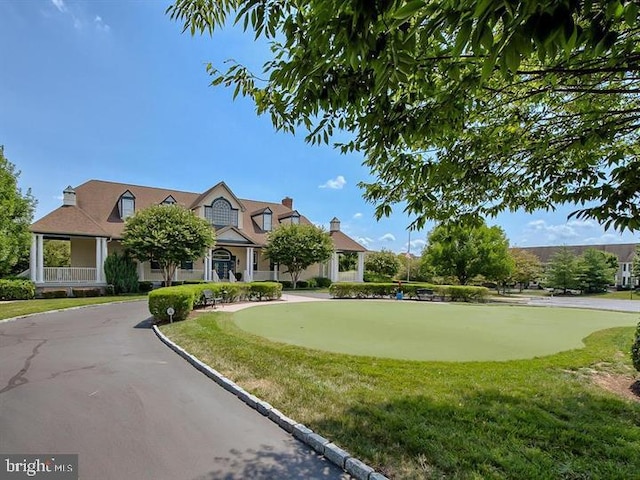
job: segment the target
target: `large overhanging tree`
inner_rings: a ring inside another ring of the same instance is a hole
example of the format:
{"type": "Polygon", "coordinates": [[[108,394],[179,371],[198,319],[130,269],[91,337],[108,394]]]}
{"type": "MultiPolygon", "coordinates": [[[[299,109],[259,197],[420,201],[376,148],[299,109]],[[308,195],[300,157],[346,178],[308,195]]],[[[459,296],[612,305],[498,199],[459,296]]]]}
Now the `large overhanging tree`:
{"type": "Polygon", "coordinates": [[[360,150],[377,181],[363,184],[365,199],[375,203],[378,218],[390,213],[393,205],[402,202],[407,212],[417,217],[412,227],[422,227],[426,220],[476,219],[508,210],[550,208],[563,203],[579,204],[574,214],[620,229],[640,229],[638,137],[640,114],[640,40],[637,2],[614,0],[517,1],[337,0],[178,0],[167,12],[191,33],[212,33],[233,20],[272,43],[272,58],[265,63],[263,72],[252,72],[233,61],[225,72],[208,65],[214,83],[235,87],[235,93],[253,98],[259,114],[268,113],[277,129],[291,132],[305,127],[310,143],[330,142],[338,129],[352,133],[352,140],[338,146],[345,152],[360,150]]]}

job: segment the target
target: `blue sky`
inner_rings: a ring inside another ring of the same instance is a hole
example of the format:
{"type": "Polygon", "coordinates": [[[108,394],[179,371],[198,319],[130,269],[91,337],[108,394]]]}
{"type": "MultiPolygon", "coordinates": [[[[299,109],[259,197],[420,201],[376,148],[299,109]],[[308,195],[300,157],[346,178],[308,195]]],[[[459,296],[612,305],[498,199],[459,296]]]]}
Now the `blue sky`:
{"type": "MultiPolygon", "coordinates": [[[[181,27],[163,14],[169,2],[150,0],[129,1],[91,0],[0,0],[0,144],[5,144],[5,155],[21,170],[20,187],[29,188],[38,200],[36,220],[61,204],[61,191],[68,185],[76,186],[90,179],[97,179],[201,192],[223,179],[239,197],[278,202],[287,195],[294,199],[294,207],[313,221],[326,226],[334,215],[340,219],[344,231],[371,249],[407,250],[409,218],[398,209],[391,218],[374,221],[374,206],[363,202],[357,182],[372,180],[359,155],[342,155],[330,147],[306,145],[303,132],[296,136],[275,132],[268,117],[257,117],[250,101],[240,98],[233,102],[231,89],[212,87],[204,66],[208,62],[221,66],[230,57],[259,71],[268,49],[265,45],[254,42],[237,28],[217,33],[213,38],[181,34],[181,27]]],[[[571,205],[551,212],[504,214],[487,222],[503,227],[512,245],[523,246],[626,242],[638,241],[637,236],[605,231],[594,221],[566,221],[571,205]]],[[[431,225],[422,232],[411,232],[412,253],[420,253],[431,225]]]]}

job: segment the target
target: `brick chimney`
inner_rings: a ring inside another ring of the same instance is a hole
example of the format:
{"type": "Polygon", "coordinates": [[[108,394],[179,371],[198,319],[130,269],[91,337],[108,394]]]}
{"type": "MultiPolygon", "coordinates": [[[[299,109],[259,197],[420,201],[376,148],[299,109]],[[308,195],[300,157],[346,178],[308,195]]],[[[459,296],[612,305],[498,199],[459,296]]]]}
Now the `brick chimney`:
{"type": "Polygon", "coordinates": [[[63,192],[63,206],[75,206],[76,204],[76,193],[74,189],[70,186],[68,186],[63,192]]]}
{"type": "Polygon", "coordinates": [[[330,222],[330,232],[336,232],[340,231],[340,221],[338,218],[334,217],[330,222]]]}
{"type": "Polygon", "coordinates": [[[282,205],[286,206],[289,210],[293,210],[293,199],[287,196],[283,199],[282,200],[282,205]]]}

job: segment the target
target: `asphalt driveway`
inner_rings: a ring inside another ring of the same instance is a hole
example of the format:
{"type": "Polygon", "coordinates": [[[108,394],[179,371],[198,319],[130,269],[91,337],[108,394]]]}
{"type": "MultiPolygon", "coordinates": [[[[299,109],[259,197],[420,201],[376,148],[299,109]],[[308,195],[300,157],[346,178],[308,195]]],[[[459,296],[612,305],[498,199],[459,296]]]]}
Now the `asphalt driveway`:
{"type": "Polygon", "coordinates": [[[196,370],[161,343],[149,328],[146,302],[132,302],[45,314],[10,322],[0,322],[0,453],[79,453],[80,478],[113,480],[272,479],[336,479],[348,476],[196,370]]]}

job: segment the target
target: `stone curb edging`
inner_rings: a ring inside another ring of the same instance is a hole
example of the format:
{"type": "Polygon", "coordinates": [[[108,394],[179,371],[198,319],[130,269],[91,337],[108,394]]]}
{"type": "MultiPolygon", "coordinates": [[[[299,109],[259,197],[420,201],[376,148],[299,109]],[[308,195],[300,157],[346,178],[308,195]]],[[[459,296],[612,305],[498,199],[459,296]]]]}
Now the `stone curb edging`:
{"type": "Polygon", "coordinates": [[[246,404],[268,418],[286,431],[334,464],[341,468],[358,480],[389,480],[386,476],[374,471],[374,469],[352,456],[347,452],[302,424],[288,417],[268,403],[251,394],[217,371],[186,351],[163,334],[156,325],[153,325],[153,331],[162,342],[193,366],[226,390],[235,395],[246,404]]]}

